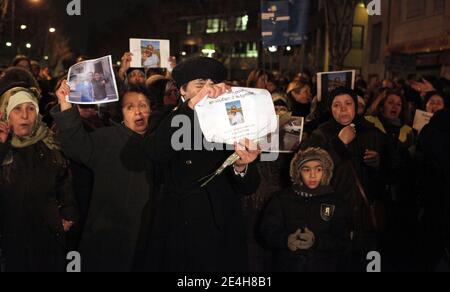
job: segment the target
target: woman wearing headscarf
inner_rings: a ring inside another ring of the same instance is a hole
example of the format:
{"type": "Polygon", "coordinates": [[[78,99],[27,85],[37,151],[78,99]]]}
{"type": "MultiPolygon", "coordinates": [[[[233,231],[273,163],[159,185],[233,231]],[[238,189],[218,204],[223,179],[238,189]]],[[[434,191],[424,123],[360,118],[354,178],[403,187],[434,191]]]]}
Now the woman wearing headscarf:
{"type": "Polygon", "coordinates": [[[286,189],[274,196],[265,211],[262,219],[261,232],[266,244],[274,251],[275,259],[274,271],[285,272],[337,272],[339,260],[349,244],[350,236],[347,226],[349,213],[345,205],[331,187],[330,184],[333,174],[334,165],[333,161],[327,152],[319,148],[309,148],[297,154],[291,164],[290,174],[293,184],[291,188],[286,189]]]}
{"type": "Polygon", "coordinates": [[[77,219],[72,187],[68,167],[68,163],[63,156],[51,130],[42,122],[38,107],[39,92],[34,88],[16,86],[1,94],[0,105],[0,230],[2,238],[1,246],[6,260],[6,271],[13,272],[36,272],[65,271],[65,232],[69,231],[77,219]]]}
{"type": "MultiPolygon", "coordinates": [[[[340,87],[332,92],[328,101],[331,117],[329,121],[321,125],[317,130],[312,133],[311,137],[302,144],[301,149],[306,149],[310,147],[319,147],[326,150],[331,156],[336,166],[332,185],[337,193],[341,195],[352,211],[353,246],[358,260],[363,264],[367,253],[377,247],[378,235],[374,230],[379,228],[372,215],[371,208],[377,200],[379,195],[383,193],[383,184],[381,178],[381,159],[385,149],[385,139],[380,131],[363,118],[357,115],[358,101],[357,94],[351,89],[340,87]]],[[[351,269],[362,269],[356,262],[351,269]]]]}
{"type": "Polygon", "coordinates": [[[80,252],[82,256],[82,271],[93,272],[128,272],[134,269],[135,255],[138,251],[142,216],[150,203],[153,192],[152,164],[146,162],[143,141],[149,127],[150,107],[150,102],[145,89],[140,87],[127,88],[121,96],[120,105],[123,122],[114,126],[102,128],[89,132],[84,127],[78,108],[67,102],[66,97],[71,91],[65,80],[57,93],[60,104],[51,111],[59,130],[58,134],[65,154],[74,161],[81,163],[90,169],[94,175],[94,184],[88,216],[80,245],[80,252]]]}

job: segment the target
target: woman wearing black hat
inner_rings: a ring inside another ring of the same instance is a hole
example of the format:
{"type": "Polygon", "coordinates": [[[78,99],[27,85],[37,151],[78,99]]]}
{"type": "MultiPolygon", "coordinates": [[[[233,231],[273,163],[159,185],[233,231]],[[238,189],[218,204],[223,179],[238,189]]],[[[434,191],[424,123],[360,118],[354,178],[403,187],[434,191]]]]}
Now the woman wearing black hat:
{"type": "Polygon", "coordinates": [[[338,194],[342,194],[353,211],[354,248],[359,252],[358,258],[361,262],[365,260],[365,251],[375,248],[376,238],[374,231],[378,226],[371,213],[370,207],[378,196],[383,193],[380,177],[381,158],[385,148],[385,140],[381,132],[363,118],[357,115],[358,100],[356,93],[352,90],[341,87],[332,92],[329,102],[331,117],[330,121],[323,124],[316,130],[308,140],[304,142],[301,148],[305,149],[311,147],[321,147],[329,152],[336,166],[334,178],[332,184],[338,194]]]}
{"type": "MultiPolygon", "coordinates": [[[[215,145],[215,150],[202,148],[198,151],[185,148],[177,152],[171,142],[174,133],[181,131],[181,126],[172,126],[173,122],[181,118],[193,125],[195,120],[194,109],[197,103],[207,96],[214,98],[223,94],[230,89],[224,84],[216,84],[225,80],[227,72],[222,63],[209,58],[194,58],[181,63],[174,69],[173,74],[185,102],[166,119],[162,123],[148,141],[147,153],[151,159],[158,162],[164,170],[162,193],[155,203],[157,211],[153,225],[155,229],[149,240],[148,269],[158,271],[195,272],[235,272],[247,270],[246,241],[244,221],[242,214],[240,196],[255,192],[259,184],[259,176],[255,166],[251,164],[258,157],[259,153],[248,140],[244,149],[236,151],[241,159],[219,176],[202,188],[199,180],[215,171],[234,152],[222,150],[224,145],[215,145]]],[[[192,129],[188,128],[188,133],[201,132],[200,128],[192,129]]],[[[184,138],[194,142],[194,134],[184,138]]]]}

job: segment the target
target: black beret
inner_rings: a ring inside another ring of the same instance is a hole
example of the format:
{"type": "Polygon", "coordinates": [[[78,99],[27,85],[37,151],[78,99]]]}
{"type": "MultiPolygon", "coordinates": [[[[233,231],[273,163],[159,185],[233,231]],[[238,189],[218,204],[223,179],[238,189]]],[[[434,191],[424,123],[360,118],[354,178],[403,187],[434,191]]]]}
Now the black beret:
{"type": "Polygon", "coordinates": [[[172,73],[172,77],[176,82],[178,87],[180,88],[185,85],[194,80],[201,79],[206,80],[210,79],[217,83],[223,82],[227,77],[227,68],[220,62],[214,59],[205,57],[195,57],[186,60],[176,66],[172,73]]]}

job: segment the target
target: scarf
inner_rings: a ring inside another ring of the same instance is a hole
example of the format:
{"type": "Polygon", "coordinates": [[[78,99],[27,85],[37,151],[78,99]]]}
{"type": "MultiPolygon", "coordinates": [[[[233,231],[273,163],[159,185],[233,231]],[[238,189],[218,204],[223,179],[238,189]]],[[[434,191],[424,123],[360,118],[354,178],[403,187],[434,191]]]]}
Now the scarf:
{"type": "MultiPolygon", "coordinates": [[[[12,137],[11,142],[12,147],[19,149],[28,147],[38,143],[42,141],[50,150],[61,150],[59,143],[55,140],[55,135],[47,126],[42,120],[42,117],[39,115],[36,120],[34,128],[30,136],[23,137],[19,137],[12,133],[12,137]]],[[[2,121],[7,123],[6,116],[7,108],[11,97],[17,93],[21,91],[25,91],[31,94],[34,99],[38,104],[39,91],[35,88],[14,87],[3,94],[0,98],[0,113],[2,113],[2,121]]],[[[12,155],[7,155],[3,165],[12,163],[12,155]]]]}

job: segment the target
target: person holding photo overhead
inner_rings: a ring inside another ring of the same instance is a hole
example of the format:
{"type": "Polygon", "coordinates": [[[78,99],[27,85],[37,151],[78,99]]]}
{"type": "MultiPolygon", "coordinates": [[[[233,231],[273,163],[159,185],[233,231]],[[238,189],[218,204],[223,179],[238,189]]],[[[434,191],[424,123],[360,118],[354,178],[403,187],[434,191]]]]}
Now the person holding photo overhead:
{"type": "Polygon", "coordinates": [[[134,270],[135,256],[137,250],[142,219],[141,217],[150,202],[153,192],[153,173],[152,164],[145,160],[145,155],[143,149],[144,136],[149,128],[149,119],[151,112],[150,102],[145,89],[140,87],[127,88],[121,95],[120,104],[122,118],[123,122],[112,127],[102,128],[89,132],[85,129],[77,107],[66,101],[66,97],[71,91],[65,80],[56,93],[59,100],[59,105],[52,109],[51,113],[59,130],[58,136],[65,154],[71,159],[82,164],[91,169],[94,175],[94,184],[89,212],[80,244],[80,252],[82,256],[82,271],[89,272],[128,272],[134,270]]]}

